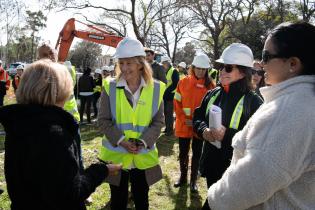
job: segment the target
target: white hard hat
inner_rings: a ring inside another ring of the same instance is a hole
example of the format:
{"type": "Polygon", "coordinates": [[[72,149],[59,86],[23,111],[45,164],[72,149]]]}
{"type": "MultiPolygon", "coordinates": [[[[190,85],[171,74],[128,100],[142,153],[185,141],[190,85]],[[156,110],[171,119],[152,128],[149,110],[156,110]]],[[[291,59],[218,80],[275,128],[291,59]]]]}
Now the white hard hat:
{"type": "Polygon", "coordinates": [[[193,60],[192,65],[198,68],[210,68],[210,60],[208,56],[206,54],[202,53],[198,53],[198,55],[197,53],[193,60]]]}
{"type": "Polygon", "coordinates": [[[2,63],[2,60],[0,60],[0,63],[2,63]]]}
{"type": "Polygon", "coordinates": [[[115,68],[114,65],[110,65],[112,66],[109,66],[109,71],[114,71],[115,68]]]}
{"type": "Polygon", "coordinates": [[[170,56],[169,58],[167,55],[163,55],[161,58],[161,63],[166,62],[172,63],[171,62],[170,56]]]}
{"type": "Polygon", "coordinates": [[[22,65],[18,65],[16,68],[17,70],[20,69],[24,70],[24,66],[22,65]]]}
{"type": "Polygon", "coordinates": [[[65,61],[64,64],[70,71],[72,69],[72,65],[70,61],[65,61]]]}
{"type": "Polygon", "coordinates": [[[109,66],[106,65],[102,67],[101,70],[104,71],[109,71],[109,66]]]}
{"type": "Polygon", "coordinates": [[[120,58],[128,58],[138,56],[146,56],[143,45],[142,44],[139,40],[129,37],[126,37],[118,43],[114,57],[119,59],[120,58]]]}
{"type": "Polygon", "coordinates": [[[98,68],[95,70],[95,73],[100,74],[102,74],[102,70],[98,68]]]}
{"type": "Polygon", "coordinates": [[[186,63],[185,62],[181,62],[177,65],[183,68],[186,68],[186,63]]]}
{"type": "Polygon", "coordinates": [[[65,65],[68,67],[68,66],[71,67],[72,67],[72,65],[70,61],[65,61],[64,64],[65,65]]]}
{"type": "Polygon", "coordinates": [[[216,62],[226,64],[232,64],[244,66],[249,67],[253,67],[253,54],[250,48],[247,46],[243,44],[239,43],[233,43],[226,48],[225,48],[221,56],[216,62]]]}

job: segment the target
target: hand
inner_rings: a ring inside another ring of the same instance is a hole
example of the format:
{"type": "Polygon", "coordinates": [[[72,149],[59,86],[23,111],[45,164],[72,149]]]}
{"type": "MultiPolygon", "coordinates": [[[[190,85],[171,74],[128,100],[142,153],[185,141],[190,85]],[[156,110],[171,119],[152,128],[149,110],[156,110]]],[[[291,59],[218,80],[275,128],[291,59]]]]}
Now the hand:
{"type": "Polygon", "coordinates": [[[222,127],[218,129],[211,129],[211,131],[210,131],[214,139],[215,140],[222,141],[224,137],[226,129],[224,126],[220,126],[222,127]]]}
{"type": "Polygon", "coordinates": [[[185,119],[185,125],[188,126],[192,126],[192,120],[190,119],[185,119]]]}
{"type": "Polygon", "coordinates": [[[135,143],[130,142],[126,141],[123,141],[119,144],[126,149],[129,153],[137,154],[139,151],[139,150],[135,143]]]}
{"type": "Polygon", "coordinates": [[[106,165],[108,169],[108,175],[113,176],[113,175],[117,175],[118,173],[122,168],[122,164],[108,164],[106,165]]]}
{"type": "Polygon", "coordinates": [[[202,138],[210,142],[215,140],[213,137],[211,132],[209,128],[206,128],[203,132],[202,136],[204,137],[202,138]]]}

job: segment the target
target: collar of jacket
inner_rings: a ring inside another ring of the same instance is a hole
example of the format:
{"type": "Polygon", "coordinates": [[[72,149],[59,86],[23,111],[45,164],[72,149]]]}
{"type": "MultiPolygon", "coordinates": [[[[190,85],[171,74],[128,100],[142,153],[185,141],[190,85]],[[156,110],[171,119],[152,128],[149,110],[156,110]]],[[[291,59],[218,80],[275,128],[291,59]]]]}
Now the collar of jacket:
{"type": "Polygon", "coordinates": [[[74,132],[78,132],[79,127],[77,123],[72,115],[61,108],[56,106],[46,106],[35,104],[15,104],[11,105],[0,107],[0,122],[5,126],[6,132],[10,132],[14,133],[19,132],[30,132],[34,131],[34,132],[44,126],[49,125],[58,124],[74,132]]]}
{"type": "Polygon", "coordinates": [[[242,78],[242,79],[236,81],[228,85],[224,86],[221,83],[220,85],[224,91],[225,93],[232,94],[242,92],[240,93],[244,94],[246,93],[241,91],[242,87],[241,89],[242,84],[246,78],[242,78]]]}

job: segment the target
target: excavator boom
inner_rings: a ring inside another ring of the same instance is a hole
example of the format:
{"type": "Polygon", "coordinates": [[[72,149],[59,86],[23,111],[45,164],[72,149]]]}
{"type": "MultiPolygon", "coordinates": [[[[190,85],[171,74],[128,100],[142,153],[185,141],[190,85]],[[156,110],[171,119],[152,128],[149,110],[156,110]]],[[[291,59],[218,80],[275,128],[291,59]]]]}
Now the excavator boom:
{"type": "Polygon", "coordinates": [[[75,19],[71,17],[65,24],[59,35],[55,48],[56,49],[58,50],[58,61],[63,62],[66,60],[70,47],[74,38],[75,37],[88,41],[105,45],[113,47],[116,47],[119,41],[123,39],[123,37],[108,32],[95,26],[88,25],[79,21],[77,21],[94,30],[89,31],[81,30],[76,30],[75,27],[75,19]]]}

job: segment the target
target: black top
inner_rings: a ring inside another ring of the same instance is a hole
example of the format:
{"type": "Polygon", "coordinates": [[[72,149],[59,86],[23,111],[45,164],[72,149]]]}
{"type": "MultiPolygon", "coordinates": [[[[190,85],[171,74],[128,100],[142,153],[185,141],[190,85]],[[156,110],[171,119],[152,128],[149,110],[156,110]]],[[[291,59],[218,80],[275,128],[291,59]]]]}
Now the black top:
{"type": "Polygon", "coordinates": [[[79,92],[93,92],[93,90],[95,86],[93,77],[90,75],[84,74],[79,78],[78,85],[79,92]]]}
{"type": "Polygon", "coordinates": [[[107,176],[108,170],[105,164],[101,163],[93,164],[85,170],[79,166],[79,147],[80,137],[78,131],[79,127],[72,115],[60,108],[55,106],[48,106],[15,104],[0,108],[0,121],[3,125],[6,133],[5,144],[5,176],[7,184],[8,193],[11,200],[11,206],[12,210],[21,209],[44,209],[48,210],[73,209],[86,209],[84,202],[95,189],[107,176]]]}
{"type": "MultiPolygon", "coordinates": [[[[219,106],[222,110],[222,125],[226,127],[226,131],[222,141],[222,145],[221,149],[219,149],[207,141],[205,141],[200,163],[200,171],[203,176],[207,176],[210,174],[214,175],[217,172],[217,176],[221,176],[224,171],[230,164],[230,160],[232,156],[233,149],[231,145],[232,138],[237,132],[243,128],[250,117],[259,107],[262,103],[262,99],[252,91],[246,92],[241,92],[241,80],[231,84],[228,93],[221,87],[208,91],[203,100],[200,107],[196,108],[193,119],[193,124],[194,130],[198,135],[201,139],[203,131],[209,126],[208,118],[209,120],[209,114],[206,114],[206,109],[209,101],[211,97],[215,95],[218,91],[220,92],[217,98],[213,104],[219,106]],[[230,121],[235,108],[238,102],[244,94],[245,95],[244,102],[244,106],[243,112],[241,116],[239,125],[238,130],[229,127],[230,121]]],[[[218,180],[221,177],[217,177],[218,180]]]]}
{"type": "Polygon", "coordinates": [[[153,61],[151,65],[153,73],[153,78],[163,82],[166,84],[167,82],[165,70],[163,66],[157,62],[155,61],[153,61]]]}

